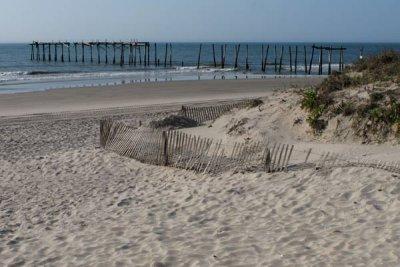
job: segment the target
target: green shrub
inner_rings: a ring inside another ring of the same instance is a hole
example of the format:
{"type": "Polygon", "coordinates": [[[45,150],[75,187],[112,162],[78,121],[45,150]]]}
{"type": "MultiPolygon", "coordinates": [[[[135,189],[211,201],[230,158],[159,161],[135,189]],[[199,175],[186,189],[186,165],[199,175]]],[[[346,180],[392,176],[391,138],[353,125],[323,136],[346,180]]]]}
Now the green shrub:
{"type": "Polygon", "coordinates": [[[385,137],[391,131],[396,131],[400,137],[400,89],[380,91],[376,91],[370,94],[370,101],[359,100],[355,97],[352,101],[343,101],[339,105],[335,105],[334,97],[341,97],[342,93],[334,93],[350,87],[373,83],[392,81],[400,83],[400,53],[395,51],[385,51],[383,53],[360,60],[353,65],[347,67],[342,73],[334,72],[319,85],[315,88],[310,88],[304,91],[301,102],[301,107],[308,112],[307,122],[316,131],[322,131],[326,126],[326,122],[321,118],[341,114],[345,116],[353,115],[353,128],[364,133],[362,136],[367,136],[369,132],[377,136],[385,137]]]}
{"type": "Polygon", "coordinates": [[[329,93],[342,90],[345,88],[352,86],[359,85],[361,82],[360,77],[357,77],[353,78],[344,73],[342,73],[334,71],[331,75],[322,82],[318,87],[318,92],[327,93],[329,93]]]}
{"type": "Polygon", "coordinates": [[[316,132],[320,132],[325,129],[326,125],[326,123],[324,120],[320,119],[324,112],[324,108],[323,106],[319,106],[310,112],[310,113],[306,120],[312,129],[316,132]]]}
{"type": "Polygon", "coordinates": [[[391,98],[389,109],[387,113],[387,117],[389,121],[391,124],[395,124],[400,123],[400,103],[395,98],[391,98]]]}
{"type": "Polygon", "coordinates": [[[374,120],[376,122],[382,121],[385,117],[385,110],[380,107],[374,107],[376,108],[372,108],[369,112],[370,118],[374,120]]]}
{"type": "Polygon", "coordinates": [[[317,97],[317,93],[315,89],[310,88],[306,90],[305,90],[303,94],[303,97],[301,103],[301,108],[307,110],[307,111],[311,111],[318,107],[317,97]]]}
{"type": "Polygon", "coordinates": [[[399,81],[400,73],[400,53],[393,50],[388,50],[374,56],[367,57],[355,63],[351,69],[358,72],[362,72],[364,77],[369,82],[386,81],[390,80],[399,81]]]}
{"type": "Polygon", "coordinates": [[[303,97],[301,101],[301,107],[309,112],[309,117],[308,115],[307,121],[311,128],[313,128],[315,132],[319,132],[323,130],[326,126],[326,122],[323,120],[321,120],[321,117],[324,113],[325,109],[325,105],[326,104],[322,103],[327,101],[324,95],[319,95],[315,89],[311,88],[310,88],[303,92],[303,97]]]}

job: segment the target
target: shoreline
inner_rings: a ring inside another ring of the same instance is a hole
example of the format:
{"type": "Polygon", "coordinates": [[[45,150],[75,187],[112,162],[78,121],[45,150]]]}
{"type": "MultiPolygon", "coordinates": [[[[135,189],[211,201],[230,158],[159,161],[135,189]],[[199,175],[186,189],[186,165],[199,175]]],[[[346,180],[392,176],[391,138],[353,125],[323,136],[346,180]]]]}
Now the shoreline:
{"type": "Polygon", "coordinates": [[[275,90],[279,90],[298,87],[312,86],[321,82],[324,77],[294,78],[286,78],[266,79],[236,80],[216,80],[153,82],[128,84],[109,86],[101,86],[63,89],[52,89],[43,91],[9,94],[3,94],[0,98],[0,117],[19,116],[47,113],[79,111],[85,111],[97,109],[103,109],[138,106],[200,101],[217,100],[225,100],[252,97],[262,97],[269,94],[275,90]]]}

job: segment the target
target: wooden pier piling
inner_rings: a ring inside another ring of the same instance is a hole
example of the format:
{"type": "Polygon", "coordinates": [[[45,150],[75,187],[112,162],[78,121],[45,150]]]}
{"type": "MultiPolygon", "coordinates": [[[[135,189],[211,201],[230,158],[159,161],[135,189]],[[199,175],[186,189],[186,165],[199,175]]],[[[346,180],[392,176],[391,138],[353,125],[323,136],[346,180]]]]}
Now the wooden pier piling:
{"type": "Polygon", "coordinates": [[[308,70],[307,68],[308,64],[307,59],[307,48],[308,47],[304,46],[304,70],[306,75],[308,74],[308,70]]]}
{"type": "Polygon", "coordinates": [[[200,44],[199,49],[198,57],[197,64],[197,69],[200,69],[201,53],[202,51],[202,44],[200,44]]]}
{"type": "Polygon", "coordinates": [[[313,59],[314,57],[315,45],[312,46],[312,51],[311,55],[310,64],[308,72],[308,74],[311,74],[312,68],[313,59]]]}
{"type": "Polygon", "coordinates": [[[144,46],[144,65],[146,68],[148,64],[147,63],[148,51],[147,46],[144,46]]]}
{"type": "MultiPolygon", "coordinates": [[[[87,46],[90,50],[90,62],[94,64],[101,64],[104,56],[106,65],[112,62],[109,60],[108,47],[112,46],[113,52],[112,64],[118,64],[122,67],[126,64],[137,66],[138,65],[148,67],[154,64],[155,67],[160,66],[160,61],[164,61],[164,68],[173,67],[174,64],[172,43],[165,43],[165,52],[164,59],[160,59],[157,43],[154,43],[154,62],[150,59],[152,54],[151,43],[132,41],[126,42],[120,41],[116,42],[98,41],[84,42],[70,42],[66,41],[48,42],[43,42],[33,41],[30,45],[30,56],[31,60],[42,61],[71,62],[71,46],[74,45],[75,63],[79,60],[83,63],[88,60],[85,56],[87,46]],[[97,61],[94,57],[93,53],[97,53],[97,61]],[[60,58],[57,56],[60,52],[60,58]],[[143,58],[142,55],[142,47],[143,49],[143,58]],[[124,58],[129,56],[129,59],[124,58]]],[[[341,72],[344,68],[344,51],[347,49],[342,47],[325,46],[312,44],[312,49],[311,58],[307,59],[307,46],[304,46],[304,74],[311,74],[313,65],[315,49],[319,51],[318,74],[331,74],[334,69],[334,51],[339,51],[339,69],[341,72]],[[326,61],[328,64],[327,70],[323,69],[324,59],[324,50],[328,53],[326,61]]],[[[299,60],[299,46],[289,46],[286,52],[284,45],[275,44],[273,48],[275,49],[274,59],[271,58],[269,65],[274,64],[275,74],[292,73],[298,74],[299,60]]],[[[245,65],[246,71],[250,70],[251,61],[250,49],[261,49],[261,69],[263,73],[267,71],[270,44],[262,44],[254,47],[246,43],[246,54],[242,61],[240,60],[241,44],[237,43],[232,46],[233,51],[229,55],[233,55],[232,62],[229,60],[229,66],[239,70],[241,64],[245,59],[245,65]]],[[[226,59],[227,55],[228,44],[221,44],[221,63],[217,62],[217,49],[216,44],[212,44],[212,59],[208,62],[203,63],[223,69],[227,67],[227,63],[226,59]]],[[[204,60],[203,44],[200,44],[198,52],[196,65],[198,69],[201,67],[202,55],[204,60]]],[[[175,64],[183,65],[183,59],[176,58],[175,64]]]]}
{"type": "Polygon", "coordinates": [[[296,44],[295,49],[295,58],[294,62],[295,68],[294,67],[295,73],[296,74],[297,74],[297,70],[298,58],[298,47],[296,44]]]}
{"type": "Polygon", "coordinates": [[[279,74],[281,74],[283,61],[284,47],[282,44],[280,57],[279,70],[279,74]]]}
{"type": "Polygon", "coordinates": [[[157,68],[158,64],[157,49],[157,45],[155,42],[154,45],[154,64],[157,68]]]}
{"type": "Polygon", "coordinates": [[[54,51],[55,49],[54,53],[55,51],[54,56],[54,60],[56,63],[58,59],[57,50],[57,43],[54,44],[54,51]]]}
{"type": "MultiPolygon", "coordinates": [[[[150,43],[147,43],[146,45],[148,49],[148,54],[147,52],[148,59],[147,57],[148,63],[149,66],[150,64],[150,56],[151,48],[150,43]]],[[[171,52],[172,50],[172,44],[171,46],[171,52]]],[[[172,59],[172,54],[171,57],[172,59]]]]}
{"type": "Polygon", "coordinates": [[[31,58],[29,59],[34,60],[34,53],[33,44],[34,43],[30,44],[31,48],[31,58]]]}
{"type": "Polygon", "coordinates": [[[344,69],[344,49],[342,46],[340,49],[340,61],[341,71],[345,70],[344,69]]]}
{"type": "Polygon", "coordinates": [[[120,53],[121,51],[120,56],[120,66],[123,66],[124,64],[124,52],[125,52],[124,48],[124,44],[122,42],[120,49],[120,53]]]}
{"type": "Polygon", "coordinates": [[[323,71],[323,50],[322,46],[318,49],[320,50],[319,65],[319,75],[322,75],[323,71]]]}
{"type": "Polygon", "coordinates": [[[142,66],[142,56],[141,47],[138,47],[138,51],[139,61],[139,65],[142,66]]]}
{"type": "Polygon", "coordinates": [[[171,68],[172,66],[172,52],[173,54],[172,49],[172,44],[171,42],[169,46],[170,50],[169,48],[170,55],[169,59],[170,65],[171,68]]]}
{"type": "Polygon", "coordinates": [[[264,46],[262,43],[261,48],[261,71],[264,72],[265,72],[264,63],[265,62],[264,57],[264,46]]]}
{"type": "Polygon", "coordinates": [[[105,48],[105,63],[108,64],[108,44],[106,41],[105,46],[104,50],[105,48]]]}
{"type": "Polygon", "coordinates": [[[275,73],[277,73],[277,47],[275,44],[274,49],[274,54],[275,58],[274,61],[274,65],[275,73]]]}
{"type": "Polygon", "coordinates": [[[223,70],[225,66],[224,59],[224,45],[221,45],[221,67],[223,70]]]}
{"type": "Polygon", "coordinates": [[[93,63],[93,46],[91,45],[89,45],[90,49],[90,62],[93,63]]]}
{"type": "Polygon", "coordinates": [[[43,61],[46,61],[45,49],[45,45],[43,42],[42,47],[42,55],[43,61]]]}
{"type": "Polygon", "coordinates": [[[168,43],[166,43],[165,46],[165,52],[164,65],[165,69],[167,67],[167,63],[168,51],[168,43]]]}
{"type": "Polygon", "coordinates": [[[75,62],[78,62],[78,56],[77,45],[79,44],[75,43],[74,42],[75,56],[75,62]]]}
{"type": "Polygon", "coordinates": [[[83,42],[81,43],[82,49],[82,63],[86,62],[85,61],[85,46],[83,42]]]}
{"type": "Polygon", "coordinates": [[[331,66],[332,62],[332,45],[328,51],[329,51],[328,67],[328,75],[330,75],[332,70],[331,66]]]}
{"type": "Polygon", "coordinates": [[[71,62],[71,56],[70,47],[70,43],[68,43],[68,62],[71,62]]]}
{"type": "Polygon", "coordinates": [[[293,72],[292,63],[292,48],[289,44],[289,60],[290,68],[290,72],[293,72]]]}
{"type": "Polygon", "coordinates": [[[61,49],[61,62],[64,62],[64,44],[62,43],[60,43],[61,49]]]}
{"type": "Polygon", "coordinates": [[[246,70],[247,72],[250,68],[249,63],[249,46],[247,43],[246,48],[246,70]]]}
{"type": "Polygon", "coordinates": [[[116,64],[116,44],[114,41],[113,46],[113,63],[111,64],[116,64]]]}
{"type": "Polygon", "coordinates": [[[131,44],[129,44],[129,55],[128,64],[131,65],[133,64],[133,45],[131,44]]]}
{"type": "Polygon", "coordinates": [[[267,45],[266,56],[265,54],[264,65],[264,72],[266,72],[268,63],[268,58],[270,45],[267,45]]]}
{"type": "Polygon", "coordinates": [[[235,46],[235,63],[234,68],[237,69],[238,67],[238,62],[240,50],[240,44],[239,44],[235,46]]]}
{"type": "Polygon", "coordinates": [[[217,67],[216,56],[215,50],[215,46],[216,45],[212,44],[213,58],[214,67],[216,68],[217,67]]]}
{"type": "Polygon", "coordinates": [[[40,52],[39,45],[37,42],[36,47],[36,60],[39,61],[40,61],[40,52]]]}
{"type": "Polygon", "coordinates": [[[136,68],[137,62],[137,48],[135,45],[134,50],[134,62],[133,63],[136,68]]]}
{"type": "Polygon", "coordinates": [[[98,43],[96,44],[97,52],[97,63],[100,64],[101,63],[100,52],[100,44],[98,43]]]}

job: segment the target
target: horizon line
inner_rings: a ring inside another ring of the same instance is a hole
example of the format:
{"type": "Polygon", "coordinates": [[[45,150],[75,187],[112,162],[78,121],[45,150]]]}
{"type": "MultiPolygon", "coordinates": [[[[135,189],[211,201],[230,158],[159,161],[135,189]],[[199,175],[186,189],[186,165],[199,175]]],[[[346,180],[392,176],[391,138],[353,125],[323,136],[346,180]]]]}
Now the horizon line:
{"type": "MultiPolygon", "coordinates": [[[[140,42],[159,43],[195,43],[197,44],[202,43],[206,44],[219,43],[250,43],[248,44],[257,43],[308,43],[306,44],[315,43],[337,43],[358,44],[362,43],[365,44],[400,44],[400,41],[270,41],[272,40],[267,41],[263,40],[243,41],[235,41],[231,40],[221,41],[178,41],[152,40],[150,41],[142,39],[144,40],[136,40],[140,42]]],[[[36,40],[32,40],[30,41],[0,41],[0,44],[30,44],[36,40]]],[[[75,42],[81,41],[86,42],[84,41],[89,41],[96,42],[107,41],[112,42],[117,40],[113,39],[83,39],[85,40],[80,39],[78,40],[74,39],[75,42]]],[[[42,42],[71,42],[71,39],[67,39],[63,40],[56,40],[58,41],[51,40],[39,41],[42,42]]],[[[130,40],[119,39],[119,41],[129,42],[130,40]]]]}

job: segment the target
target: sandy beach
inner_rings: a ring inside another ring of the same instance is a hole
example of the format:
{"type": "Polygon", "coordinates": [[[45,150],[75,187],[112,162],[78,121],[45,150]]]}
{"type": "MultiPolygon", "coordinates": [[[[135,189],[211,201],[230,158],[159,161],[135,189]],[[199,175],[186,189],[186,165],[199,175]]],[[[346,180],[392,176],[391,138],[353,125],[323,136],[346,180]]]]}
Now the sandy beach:
{"type": "Polygon", "coordinates": [[[0,267],[125,267],[362,267],[367,266],[400,267],[400,30],[400,1],[300,1],[264,0],[238,1],[227,0],[119,1],[80,0],[52,1],[15,0],[2,2],[0,12],[0,224],[0,267]]]}
{"type": "Polygon", "coordinates": [[[280,77],[261,80],[212,80],[188,81],[137,83],[113,86],[76,88],[68,89],[56,89],[39,92],[8,94],[4,94],[0,95],[0,116],[23,115],[29,114],[71,111],[78,111],[94,109],[99,109],[149,105],[155,105],[181,102],[185,103],[190,102],[203,101],[221,99],[235,99],[240,98],[265,96],[274,89],[282,89],[294,87],[302,87],[315,85],[323,79],[321,77],[307,78],[298,77],[286,78],[278,78],[280,77]]]}
{"type": "Polygon", "coordinates": [[[351,157],[398,162],[400,151],[398,145],[384,144],[363,145],[355,139],[334,140],[328,135],[313,138],[305,123],[294,125],[293,120],[306,121],[306,114],[298,108],[299,97],[294,89],[319,83],[321,79],[291,78],[268,80],[205,81],[133,84],[111,87],[56,90],[0,96],[0,265],[22,266],[241,266],[397,266],[400,260],[400,175],[388,171],[364,167],[351,166],[304,169],[294,171],[273,173],[259,172],[229,172],[216,175],[198,174],[190,171],[144,164],[99,148],[99,119],[105,116],[112,116],[116,119],[148,120],[178,110],[181,104],[190,102],[194,105],[215,104],[231,99],[262,97],[264,104],[258,108],[237,110],[203,126],[183,131],[212,138],[217,137],[228,143],[240,140],[260,140],[267,135],[272,141],[294,144],[300,149],[312,148],[318,153],[330,151],[351,157]],[[240,120],[244,129],[231,134],[228,130],[240,120]]]}

